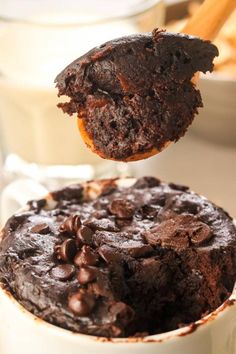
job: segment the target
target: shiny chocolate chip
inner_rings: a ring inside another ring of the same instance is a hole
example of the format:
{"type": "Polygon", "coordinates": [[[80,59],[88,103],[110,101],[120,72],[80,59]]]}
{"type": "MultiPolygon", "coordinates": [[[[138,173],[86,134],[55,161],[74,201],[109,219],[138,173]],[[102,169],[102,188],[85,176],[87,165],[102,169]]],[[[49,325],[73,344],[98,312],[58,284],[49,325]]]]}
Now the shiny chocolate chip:
{"type": "Polygon", "coordinates": [[[62,264],[57,266],[53,268],[52,267],[51,274],[53,277],[54,278],[59,280],[64,281],[68,280],[72,278],[75,272],[75,268],[73,265],[67,264],[62,264]]]}
{"type": "Polygon", "coordinates": [[[114,199],[108,207],[109,211],[118,218],[123,219],[129,219],[133,217],[135,211],[135,207],[132,202],[125,199],[114,199]]]}
{"type": "Polygon", "coordinates": [[[75,240],[68,238],[70,239],[66,239],[61,245],[56,245],[55,250],[56,255],[58,260],[68,261],[73,260],[74,257],[77,251],[76,243],[75,240]]]}
{"type": "Polygon", "coordinates": [[[68,306],[71,311],[77,315],[82,316],[80,317],[88,316],[91,312],[95,304],[95,297],[90,294],[79,292],[77,292],[70,297],[68,302],[68,306]]]}
{"type": "Polygon", "coordinates": [[[31,228],[31,232],[35,233],[44,234],[48,234],[50,231],[50,227],[45,223],[41,223],[43,224],[38,224],[34,226],[31,228]]]}
{"type": "Polygon", "coordinates": [[[194,245],[199,246],[208,241],[213,237],[213,234],[209,226],[202,222],[198,221],[192,228],[190,232],[191,243],[194,245]]]}
{"type": "Polygon", "coordinates": [[[90,228],[86,226],[82,226],[78,231],[77,233],[77,237],[80,242],[86,245],[92,245],[92,237],[94,233],[94,231],[90,228]]]}
{"type": "Polygon", "coordinates": [[[85,265],[91,266],[96,265],[99,259],[98,255],[97,255],[91,247],[87,246],[83,246],[81,250],[77,253],[74,259],[74,263],[79,267],[85,265]]]}
{"type": "Polygon", "coordinates": [[[112,316],[114,321],[118,321],[118,323],[122,323],[124,325],[130,322],[131,322],[134,317],[134,312],[132,308],[126,304],[122,302],[115,302],[110,306],[109,311],[112,316]]]}
{"type": "Polygon", "coordinates": [[[94,281],[96,279],[97,273],[98,272],[97,268],[89,266],[85,266],[87,267],[81,267],[79,270],[77,278],[80,284],[83,285],[87,284],[94,281]]]}
{"type": "Polygon", "coordinates": [[[81,226],[81,221],[79,216],[77,215],[73,215],[66,218],[66,219],[60,226],[59,231],[62,233],[66,233],[74,235],[76,234],[81,226]]]}

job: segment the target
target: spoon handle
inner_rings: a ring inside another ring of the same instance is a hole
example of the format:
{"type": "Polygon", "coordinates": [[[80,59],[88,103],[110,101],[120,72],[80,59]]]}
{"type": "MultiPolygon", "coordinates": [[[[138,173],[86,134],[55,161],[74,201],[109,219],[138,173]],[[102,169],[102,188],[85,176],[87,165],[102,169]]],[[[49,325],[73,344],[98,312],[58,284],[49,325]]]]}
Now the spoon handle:
{"type": "Polygon", "coordinates": [[[228,18],[236,7],[236,0],[205,0],[193,17],[189,19],[189,20],[181,32],[188,34],[200,37],[207,40],[214,40],[214,39],[228,18]]]}

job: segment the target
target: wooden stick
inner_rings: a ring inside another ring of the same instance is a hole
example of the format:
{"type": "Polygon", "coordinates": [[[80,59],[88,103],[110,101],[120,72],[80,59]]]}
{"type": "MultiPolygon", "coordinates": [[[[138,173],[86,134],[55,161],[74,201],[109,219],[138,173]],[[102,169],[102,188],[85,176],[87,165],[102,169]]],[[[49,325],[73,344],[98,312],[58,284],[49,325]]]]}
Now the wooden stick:
{"type": "Polygon", "coordinates": [[[203,4],[201,5],[199,9],[194,15],[187,23],[185,27],[183,28],[182,33],[184,33],[200,37],[204,39],[213,40],[216,36],[228,18],[236,7],[236,0],[205,0],[203,4]]]}

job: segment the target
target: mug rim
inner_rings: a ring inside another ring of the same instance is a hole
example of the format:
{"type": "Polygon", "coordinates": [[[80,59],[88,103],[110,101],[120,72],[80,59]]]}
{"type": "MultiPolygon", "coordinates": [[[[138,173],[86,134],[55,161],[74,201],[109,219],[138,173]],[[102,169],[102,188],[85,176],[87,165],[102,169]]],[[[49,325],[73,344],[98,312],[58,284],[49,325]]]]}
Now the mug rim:
{"type": "Polygon", "coordinates": [[[207,315],[203,316],[202,318],[183,327],[170,331],[152,335],[142,337],[138,337],[110,338],[90,335],[78,332],[74,332],[68,329],[65,329],[56,325],[50,323],[33,314],[20,304],[10,291],[6,289],[5,285],[0,282],[0,291],[11,303],[15,308],[15,309],[20,311],[22,315],[26,317],[26,319],[39,326],[49,330],[57,335],[61,335],[66,338],[70,340],[76,340],[83,339],[88,341],[104,343],[125,344],[146,343],[144,344],[153,343],[163,343],[195,333],[199,329],[203,329],[213,321],[218,319],[224,315],[231,307],[236,306],[236,282],[232,292],[230,296],[216,309],[207,315]]]}

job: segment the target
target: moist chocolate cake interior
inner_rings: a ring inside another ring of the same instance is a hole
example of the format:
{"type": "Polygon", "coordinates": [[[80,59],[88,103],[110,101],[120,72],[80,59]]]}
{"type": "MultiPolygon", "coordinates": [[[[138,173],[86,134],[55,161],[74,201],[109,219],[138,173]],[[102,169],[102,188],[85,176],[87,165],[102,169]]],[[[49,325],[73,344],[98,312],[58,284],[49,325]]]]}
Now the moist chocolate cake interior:
{"type": "Polygon", "coordinates": [[[70,115],[74,113],[82,119],[86,132],[94,145],[94,149],[101,157],[119,160],[125,160],[135,155],[149,152],[153,149],[160,151],[164,148],[167,142],[174,142],[184,135],[202,102],[200,93],[191,81],[194,73],[212,71],[214,57],[218,55],[218,50],[211,42],[180,34],[173,34],[154,29],[153,33],[129,36],[108,42],[92,50],[72,63],[57,76],[56,81],[60,96],[65,95],[71,98],[69,102],[58,104],[62,110],[70,115]]]}

